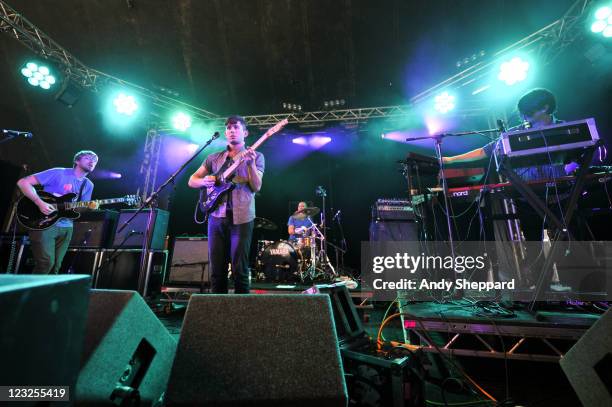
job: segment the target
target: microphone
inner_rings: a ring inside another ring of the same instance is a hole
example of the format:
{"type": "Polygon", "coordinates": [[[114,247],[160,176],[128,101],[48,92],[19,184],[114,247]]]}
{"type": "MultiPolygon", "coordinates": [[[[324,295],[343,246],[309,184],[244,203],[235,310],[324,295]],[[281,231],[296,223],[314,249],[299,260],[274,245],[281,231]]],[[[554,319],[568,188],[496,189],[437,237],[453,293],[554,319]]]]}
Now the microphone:
{"type": "Polygon", "coordinates": [[[220,133],[217,131],[213,134],[212,139],[214,140],[220,137],[220,133]]]}
{"type": "Polygon", "coordinates": [[[30,132],[25,132],[16,130],[4,129],[3,128],[2,133],[13,137],[22,137],[28,139],[33,137],[33,134],[30,132]]]}
{"type": "Polygon", "coordinates": [[[334,221],[339,218],[340,214],[341,214],[341,210],[338,210],[333,217],[332,221],[334,221]]]}
{"type": "Polygon", "coordinates": [[[496,124],[497,122],[498,131],[501,133],[505,132],[506,130],[503,120],[499,119],[497,119],[496,124]]]}

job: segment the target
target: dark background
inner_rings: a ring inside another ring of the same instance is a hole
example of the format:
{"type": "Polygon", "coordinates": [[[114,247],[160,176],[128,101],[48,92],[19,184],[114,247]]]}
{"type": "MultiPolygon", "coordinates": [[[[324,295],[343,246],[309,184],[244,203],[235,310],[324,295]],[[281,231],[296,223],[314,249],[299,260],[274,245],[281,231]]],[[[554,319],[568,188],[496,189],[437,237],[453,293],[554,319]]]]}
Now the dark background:
{"type": "MultiPolygon", "coordinates": [[[[90,67],[149,88],[166,87],[179,93],[178,99],[221,115],[234,114],[250,115],[282,112],[282,102],[301,104],[304,111],[321,109],[324,100],[345,98],[348,108],[405,104],[413,96],[458,72],[456,61],[483,50],[490,54],[559,19],[574,1],[493,0],[412,2],[395,0],[306,0],[205,0],[142,0],[9,0],[9,4],[90,67]]],[[[322,128],[300,128],[292,126],[266,143],[261,150],[267,158],[262,192],[257,198],[257,214],[279,224],[283,233],[287,218],[298,200],[308,200],[320,207],[320,199],[313,193],[319,184],[327,189],[330,215],[340,208],[350,251],[347,261],[356,268],[359,260],[359,242],[368,238],[369,206],[379,197],[406,197],[406,183],[395,163],[409,151],[434,152],[429,144],[409,145],[381,139],[382,131],[400,130],[422,134],[426,114],[415,108],[414,114],[402,121],[371,120],[361,125],[334,123],[322,128]],[[293,137],[307,133],[325,134],[333,140],[317,152],[290,142],[293,137]]],[[[53,93],[29,86],[19,72],[23,63],[37,56],[7,33],[0,33],[0,127],[32,131],[36,137],[29,141],[17,140],[0,144],[0,159],[19,165],[26,164],[30,173],[54,166],[70,166],[73,154],[80,149],[94,149],[101,157],[94,175],[96,199],[134,193],[143,181],[138,174],[147,127],[153,119],[143,101],[139,117],[127,126],[114,126],[107,116],[108,98],[104,89],[97,93],[84,92],[73,109],[54,101],[53,93]],[[121,179],[100,179],[105,170],[123,174],[121,179]]],[[[462,100],[442,130],[464,130],[488,128],[487,118],[461,115],[461,102],[489,109],[516,124],[514,105],[518,97],[530,87],[547,87],[559,97],[558,117],[568,120],[595,117],[602,137],[607,140],[611,129],[609,101],[611,94],[610,44],[591,36],[584,21],[585,35],[565,50],[555,62],[545,67],[534,63],[528,83],[462,100]],[[604,55],[594,60],[584,57],[595,44],[604,44],[604,55]]],[[[186,180],[204,158],[204,154],[180,176],[171,198],[171,235],[202,233],[192,219],[197,192],[186,187],[186,180]]],[[[200,144],[214,129],[204,126],[198,136],[167,135],[162,153],[158,184],[187,158],[186,145],[193,140],[200,144]]],[[[476,136],[445,143],[446,154],[458,153],[485,144],[486,138],[476,136]]],[[[252,128],[249,144],[266,129],[252,128]]],[[[266,234],[267,239],[285,238],[281,232],[266,234]]],[[[168,194],[159,205],[167,207],[168,194]]]]}

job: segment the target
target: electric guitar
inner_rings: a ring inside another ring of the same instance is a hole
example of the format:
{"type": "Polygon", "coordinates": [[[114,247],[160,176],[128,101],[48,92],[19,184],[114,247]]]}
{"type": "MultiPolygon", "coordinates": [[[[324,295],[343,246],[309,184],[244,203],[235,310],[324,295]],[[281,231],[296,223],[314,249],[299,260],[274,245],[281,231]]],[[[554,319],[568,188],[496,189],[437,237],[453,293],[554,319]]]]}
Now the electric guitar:
{"type": "MultiPolygon", "coordinates": [[[[202,210],[206,220],[217,207],[220,203],[221,198],[226,194],[231,192],[235,188],[236,184],[232,182],[227,181],[232,175],[238,167],[244,160],[245,150],[233,157],[233,163],[221,174],[217,173],[213,174],[217,179],[215,186],[207,188],[207,197],[205,202],[201,204],[202,210]]],[[[288,122],[288,119],[283,119],[272,127],[251,146],[254,151],[269,138],[274,134],[281,130],[288,122]]]]}
{"type": "Polygon", "coordinates": [[[140,197],[136,195],[126,195],[125,197],[99,200],[74,202],[72,201],[77,195],[73,193],[66,194],[58,197],[44,191],[39,191],[37,195],[45,202],[52,205],[56,210],[48,215],[43,214],[35,203],[25,196],[21,197],[17,204],[17,208],[16,213],[18,222],[23,226],[32,230],[45,230],[52,226],[61,219],[76,219],[80,217],[80,213],[74,210],[81,208],[95,209],[101,205],[106,205],[116,203],[126,203],[129,205],[137,205],[140,201],[140,197]]]}

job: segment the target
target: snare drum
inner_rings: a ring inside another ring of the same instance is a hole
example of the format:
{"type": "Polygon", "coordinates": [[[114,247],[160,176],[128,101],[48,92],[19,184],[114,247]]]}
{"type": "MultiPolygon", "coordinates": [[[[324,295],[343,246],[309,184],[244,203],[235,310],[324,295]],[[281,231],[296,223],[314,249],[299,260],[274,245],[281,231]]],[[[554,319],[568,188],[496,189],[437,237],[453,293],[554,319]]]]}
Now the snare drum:
{"type": "Polygon", "coordinates": [[[299,251],[290,242],[281,240],[267,245],[258,255],[257,263],[260,271],[265,277],[265,281],[276,282],[293,282],[299,280],[299,269],[301,262],[299,251]]]}

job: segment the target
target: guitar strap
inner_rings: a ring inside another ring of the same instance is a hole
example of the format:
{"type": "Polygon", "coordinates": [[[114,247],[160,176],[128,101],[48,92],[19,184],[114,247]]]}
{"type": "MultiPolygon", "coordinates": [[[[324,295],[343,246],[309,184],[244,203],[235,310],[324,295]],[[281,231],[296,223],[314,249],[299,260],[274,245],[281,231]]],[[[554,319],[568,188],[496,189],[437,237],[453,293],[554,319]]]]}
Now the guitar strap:
{"type": "Polygon", "coordinates": [[[81,185],[77,199],[77,201],[81,201],[82,194],[87,180],[85,179],[84,179],[81,185]]]}

